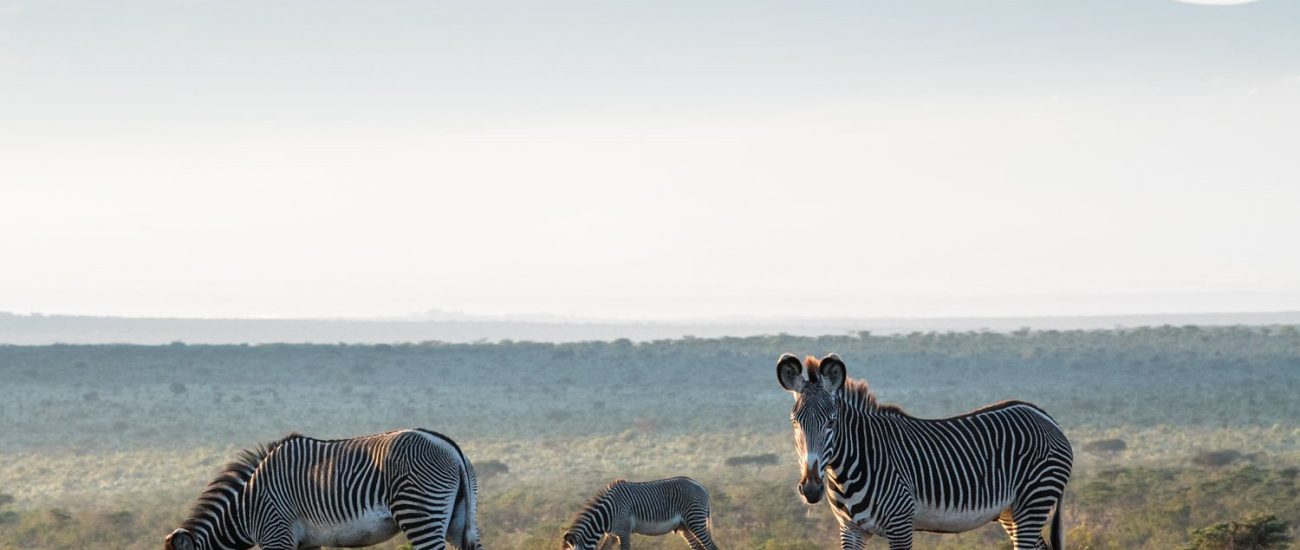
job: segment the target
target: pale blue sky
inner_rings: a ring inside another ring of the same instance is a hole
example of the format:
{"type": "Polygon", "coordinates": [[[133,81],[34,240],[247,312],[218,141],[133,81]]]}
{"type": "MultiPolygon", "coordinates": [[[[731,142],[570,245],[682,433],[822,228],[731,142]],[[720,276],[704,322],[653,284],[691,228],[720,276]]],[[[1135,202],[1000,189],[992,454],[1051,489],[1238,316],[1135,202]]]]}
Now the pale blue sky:
{"type": "Polygon", "coordinates": [[[1269,0],[1237,6],[1201,6],[1162,0],[1067,2],[260,2],[0,1],[0,310],[125,315],[234,316],[379,316],[442,308],[484,313],[551,313],[633,318],[740,315],[996,315],[1300,309],[1300,16],[1300,2],[1269,0]]]}

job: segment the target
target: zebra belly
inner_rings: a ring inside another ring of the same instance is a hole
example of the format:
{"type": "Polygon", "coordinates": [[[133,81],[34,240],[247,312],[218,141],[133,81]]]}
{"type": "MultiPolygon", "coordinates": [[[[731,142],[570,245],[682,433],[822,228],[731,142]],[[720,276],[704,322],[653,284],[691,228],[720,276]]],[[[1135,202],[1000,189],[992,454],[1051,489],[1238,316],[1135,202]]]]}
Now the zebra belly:
{"type": "Polygon", "coordinates": [[[1003,510],[1011,504],[983,509],[965,510],[953,510],[932,506],[922,502],[917,502],[914,517],[914,530],[948,533],[954,533],[968,531],[982,526],[996,519],[1003,510]]]}
{"type": "Polygon", "coordinates": [[[303,547],[323,546],[332,547],[358,547],[374,545],[392,538],[400,530],[386,507],[368,509],[347,522],[325,525],[317,525],[304,521],[302,543],[303,547]]]}
{"type": "Polygon", "coordinates": [[[638,534],[656,536],[667,534],[674,531],[681,525],[682,521],[681,515],[679,514],[661,521],[650,521],[635,519],[632,520],[631,531],[638,534]]]}

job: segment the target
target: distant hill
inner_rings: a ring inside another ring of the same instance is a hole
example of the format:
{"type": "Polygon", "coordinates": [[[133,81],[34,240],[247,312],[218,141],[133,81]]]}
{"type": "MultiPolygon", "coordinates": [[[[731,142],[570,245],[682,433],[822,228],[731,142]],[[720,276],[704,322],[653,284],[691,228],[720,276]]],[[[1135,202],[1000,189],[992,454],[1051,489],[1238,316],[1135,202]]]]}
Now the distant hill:
{"type": "Polygon", "coordinates": [[[278,343],[386,343],[434,341],[457,343],[509,340],[547,342],[606,341],[624,338],[639,341],[688,337],[710,338],[784,333],[805,336],[832,335],[867,331],[878,334],[919,332],[987,331],[1006,332],[1027,328],[1042,330],[1081,330],[1170,325],[1300,325],[1300,311],[1262,313],[1224,313],[1051,317],[925,318],[864,318],[858,319],[762,318],[641,322],[602,320],[543,320],[481,317],[450,319],[230,319],[130,318],[54,315],[18,315],[0,312],[0,344],[28,345],[121,343],[162,344],[178,341],[197,344],[278,343]]]}

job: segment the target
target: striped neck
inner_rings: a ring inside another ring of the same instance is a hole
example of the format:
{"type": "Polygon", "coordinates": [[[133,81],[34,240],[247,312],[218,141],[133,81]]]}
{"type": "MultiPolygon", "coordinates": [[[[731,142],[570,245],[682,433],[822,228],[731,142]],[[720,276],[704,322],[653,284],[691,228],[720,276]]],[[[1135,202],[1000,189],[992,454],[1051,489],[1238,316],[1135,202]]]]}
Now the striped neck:
{"type": "Polygon", "coordinates": [[[285,441],[298,435],[292,434],[284,439],[259,446],[255,449],[242,451],[235,460],[225,466],[222,472],[202,493],[187,519],[180,527],[194,534],[201,550],[245,550],[255,545],[248,531],[248,521],[246,505],[250,500],[250,483],[258,467],[267,455],[285,441]]]}
{"type": "Polygon", "coordinates": [[[199,549],[224,550],[245,550],[255,545],[243,528],[245,518],[242,512],[247,480],[224,475],[211,483],[200,499],[189,519],[182,524],[182,528],[191,532],[197,540],[199,549]]]}
{"type": "Polygon", "coordinates": [[[849,448],[854,442],[847,430],[856,429],[870,429],[874,418],[881,418],[885,414],[907,416],[897,405],[879,403],[865,381],[849,379],[836,395],[835,404],[839,418],[828,445],[830,451],[827,464],[833,474],[841,469],[845,452],[850,452],[849,448]]]}
{"type": "Polygon", "coordinates": [[[575,548],[582,549],[594,548],[601,538],[610,530],[612,523],[613,506],[612,499],[612,490],[624,481],[615,480],[589,500],[573,523],[565,537],[576,542],[575,548]]]}
{"type": "Polygon", "coordinates": [[[848,379],[838,394],[838,401],[843,409],[847,409],[863,413],[873,413],[882,408],[866,382],[862,380],[848,379]]]}

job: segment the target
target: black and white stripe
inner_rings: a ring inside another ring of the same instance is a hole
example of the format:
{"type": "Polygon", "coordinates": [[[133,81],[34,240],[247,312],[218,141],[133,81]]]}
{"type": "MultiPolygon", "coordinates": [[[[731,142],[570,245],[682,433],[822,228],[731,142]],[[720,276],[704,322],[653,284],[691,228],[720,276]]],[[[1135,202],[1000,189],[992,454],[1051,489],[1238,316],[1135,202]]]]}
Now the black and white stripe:
{"type": "Polygon", "coordinates": [[[575,519],[564,537],[564,550],[594,550],[607,533],[610,537],[600,548],[605,548],[615,539],[619,540],[621,550],[629,550],[631,533],[655,536],[675,532],[682,536],[693,550],[716,550],[710,531],[710,519],[709,496],[707,490],[695,480],[685,477],[676,477],[657,481],[637,482],[615,480],[590,499],[575,519]]]}
{"type": "Polygon", "coordinates": [[[166,550],[240,550],[258,546],[264,550],[294,550],[302,548],[367,546],[387,540],[401,530],[416,549],[445,549],[448,543],[462,550],[481,550],[476,514],[476,480],[471,463],[451,439],[429,430],[412,429],[339,440],[318,440],[295,434],[250,451],[244,451],[201,495],[188,520],[165,539],[166,550]]]}
{"type": "Polygon", "coordinates": [[[954,417],[934,420],[912,417],[895,406],[879,405],[865,382],[847,379],[845,365],[834,353],[820,360],[806,358],[808,378],[802,378],[803,364],[788,353],[777,361],[778,380],[796,399],[791,417],[803,476],[797,489],[808,503],[817,503],[829,486],[830,501],[841,528],[841,547],[846,550],[860,550],[874,534],[887,537],[891,550],[911,549],[914,531],[963,532],[998,520],[1018,550],[1049,548],[1041,533],[1050,516],[1052,523],[1050,549],[1063,550],[1059,504],[1072,467],[1072,448],[1058,424],[1043,410],[1026,402],[1006,401],[954,417]]]}

